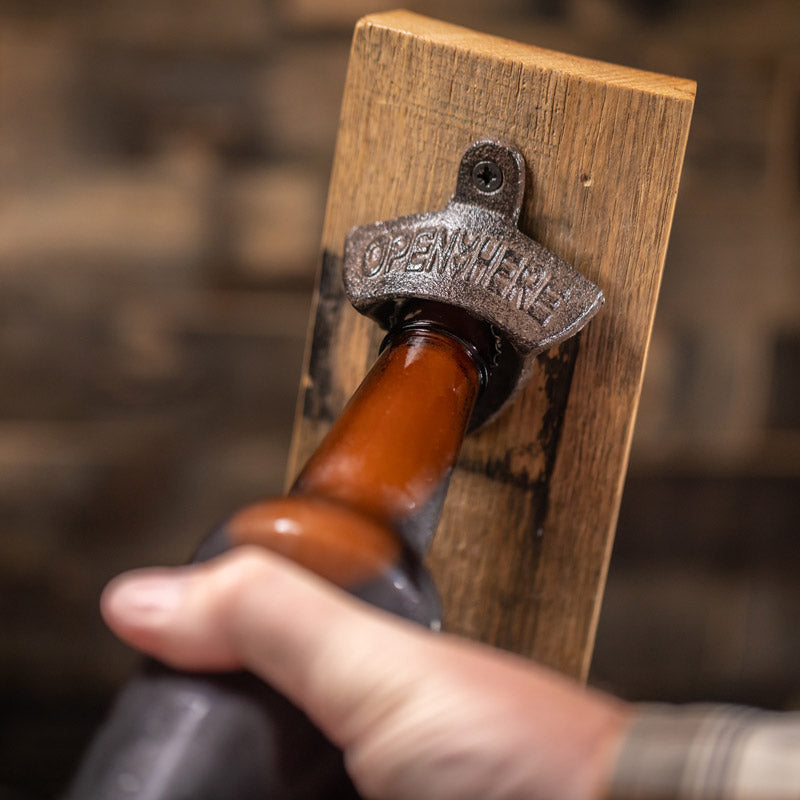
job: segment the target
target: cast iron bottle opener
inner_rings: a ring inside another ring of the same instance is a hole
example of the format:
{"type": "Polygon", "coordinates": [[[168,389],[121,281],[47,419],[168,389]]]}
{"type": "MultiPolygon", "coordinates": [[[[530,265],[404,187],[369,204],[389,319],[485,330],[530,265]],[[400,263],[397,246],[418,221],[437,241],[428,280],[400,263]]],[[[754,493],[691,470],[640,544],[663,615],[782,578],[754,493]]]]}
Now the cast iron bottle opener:
{"type": "Polygon", "coordinates": [[[496,414],[529,379],[536,355],[577,333],[602,306],[602,291],[561,258],[517,229],[525,188],[525,162],[519,151],[498,141],[477,141],[466,150],[458,169],[455,195],[444,209],[354,228],[345,239],[344,284],[353,307],[390,329],[395,321],[393,314],[402,300],[428,300],[459,308],[492,327],[498,336],[498,346],[512,350],[518,368],[505,372],[501,379],[488,382],[477,404],[472,426],[477,427],[496,414]]]}
{"type": "MultiPolygon", "coordinates": [[[[602,292],[563,260],[516,229],[524,192],[525,161],[517,150],[494,140],[472,143],[460,161],[454,197],[444,209],[354,228],[346,237],[343,279],[352,304],[388,330],[380,357],[300,473],[287,496],[254,504],[236,513],[201,545],[195,560],[205,560],[239,544],[255,544],[277,551],[370,603],[435,629],[441,625],[438,598],[422,561],[436,526],[451,472],[467,430],[491,421],[530,375],[536,355],[579,331],[603,305],[602,292]]],[[[311,800],[357,797],[338,752],[302,713],[271,688],[247,673],[208,675],[182,673],[150,659],[124,689],[89,750],[67,797],[73,800],[311,800]]]]}

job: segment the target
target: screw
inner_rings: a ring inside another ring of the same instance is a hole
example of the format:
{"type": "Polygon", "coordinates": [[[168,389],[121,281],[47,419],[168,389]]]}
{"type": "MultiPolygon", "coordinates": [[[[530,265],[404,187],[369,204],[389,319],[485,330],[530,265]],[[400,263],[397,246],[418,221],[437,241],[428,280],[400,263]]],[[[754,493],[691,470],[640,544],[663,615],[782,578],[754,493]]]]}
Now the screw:
{"type": "Polygon", "coordinates": [[[503,182],[503,175],[501,169],[495,162],[486,160],[477,163],[472,171],[472,177],[475,187],[480,191],[484,193],[492,193],[498,190],[501,186],[503,182]]]}

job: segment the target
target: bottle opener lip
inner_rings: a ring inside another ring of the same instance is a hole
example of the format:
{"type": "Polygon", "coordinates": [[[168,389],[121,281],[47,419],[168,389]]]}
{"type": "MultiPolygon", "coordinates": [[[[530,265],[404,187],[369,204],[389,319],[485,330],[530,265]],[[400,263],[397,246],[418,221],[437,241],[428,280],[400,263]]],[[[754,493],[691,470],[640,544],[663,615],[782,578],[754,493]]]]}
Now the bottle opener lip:
{"type": "Polygon", "coordinates": [[[483,413],[484,419],[492,417],[529,378],[536,355],[579,332],[600,309],[605,299],[601,290],[566,261],[517,229],[525,188],[525,162],[521,153],[508,143],[483,138],[472,143],[463,154],[457,172],[455,193],[445,208],[354,227],[345,238],[343,275],[346,294],[355,308],[388,329],[397,304],[409,299],[431,300],[461,308],[494,327],[517,351],[523,365],[516,380],[504,391],[507,396],[483,413]]]}

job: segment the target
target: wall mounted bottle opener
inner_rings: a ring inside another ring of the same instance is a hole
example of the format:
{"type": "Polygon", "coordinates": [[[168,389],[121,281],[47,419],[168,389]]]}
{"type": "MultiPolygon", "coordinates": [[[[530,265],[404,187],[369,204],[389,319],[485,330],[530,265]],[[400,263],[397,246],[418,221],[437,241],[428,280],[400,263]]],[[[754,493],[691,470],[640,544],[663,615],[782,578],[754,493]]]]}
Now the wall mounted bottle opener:
{"type": "MultiPolygon", "coordinates": [[[[490,325],[497,335],[497,347],[513,351],[506,372],[493,376],[478,400],[472,427],[485,423],[505,405],[531,374],[535,356],[578,332],[601,307],[604,298],[598,287],[549,250],[517,229],[525,188],[525,161],[517,149],[493,140],[479,140],[468,147],[459,164],[454,196],[442,211],[402,217],[352,229],[345,240],[344,282],[349,300],[358,311],[369,316],[388,330],[395,324],[405,301],[429,300],[460,308],[475,319],[490,325]]],[[[508,353],[485,354],[489,364],[502,360],[508,353]]]]}

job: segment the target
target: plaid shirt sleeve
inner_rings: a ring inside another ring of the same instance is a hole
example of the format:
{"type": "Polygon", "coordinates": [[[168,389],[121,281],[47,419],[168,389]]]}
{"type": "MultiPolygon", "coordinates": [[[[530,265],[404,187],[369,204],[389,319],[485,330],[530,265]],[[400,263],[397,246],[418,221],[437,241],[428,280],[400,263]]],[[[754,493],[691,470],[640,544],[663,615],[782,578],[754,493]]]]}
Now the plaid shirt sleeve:
{"type": "Polygon", "coordinates": [[[800,713],[776,713],[735,706],[715,705],[697,705],[677,706],[644,704],[639,706],[621,747],[608,800],[800,800],[800,713]]]}

